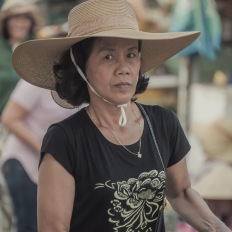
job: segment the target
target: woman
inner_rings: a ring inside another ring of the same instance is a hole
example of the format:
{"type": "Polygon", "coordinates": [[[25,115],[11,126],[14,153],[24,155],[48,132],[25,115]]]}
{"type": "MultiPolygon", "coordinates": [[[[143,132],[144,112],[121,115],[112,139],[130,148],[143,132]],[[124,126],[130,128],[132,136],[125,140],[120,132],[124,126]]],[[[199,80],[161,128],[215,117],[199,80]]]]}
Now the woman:
{"type": "Polygon", "coordinates": [[[104,232],[115,231],[165,231],[162,212],[165,202],[165,194],[176,211],[192,225],[200,231],[209,231],[226,232],[230,231],[217,217],[213,215],[205,203],[191,187],[187,171],[185,156],[189,150],[190,146],[176,117],[170,110],[157,106],[143,106],[133,101],[134,97],[146,89],[148,80],[144,74],[151,69],[156,67],[164,61],[194,41],[200,33],[194,32],[190,33],[156,34],[139,31],[134,11],[130,4],[124,0],[90,0],[76,6],[70,13],[68,18],[69,28],[68,37],[55,39],[33,41],[20,45],[14,52],[13,61],[15,69],[26,80],[35,85],[52,90],[55,101],[60,105],[66,107],[75,107],[83,103],[89,103],[89,106],[65,120],[50,127],[47,132],[43,141],[39,171],[38,194],[38,227],[40,232],[77,231],[100,231],[104,232]],[[28,69],[22,68],[22,60],[18,58],[23,56],[24,64],[28,69]],[[27,53],[31,47],[32,53],[27,53]],[[31,71],[37,74],[31,76],[31,71]]]}
{"type": "Polygon", "coordinates": [[[23,80],[20,80],[12,94],[12,95],[3,112],[2,119],[3,125],[11,132],[8,136],[3,150],[1,159],[2,163],[2,169],[12,201],[17,223],[17,232],[37,232],[37,192],[38,170],[39,157],[42,140],[48,126],[69,116],[76,111],[64,109],[55,104],[49,91],[45,89],[39,88],[28,83],[23,80]]]}
{"type": "MultiPolygon", "coordinates": [[[[40,27],[42,22],[41,20],[42,16],[39,11],[36,5],[32,5],[26,1],[17,1],[9,0],[4,3],[1,9],[0,16],[0,80],[0,119],[4,107],[8,100],[19,79],[19,77],[14,70],[11,62],[13,49],[20,43],[28,39],[35,38],[36,32],[40,27]]],[[[5,139],[7,135],[6,131],[2,127],[0,122],[0,153],[5,139]]]]}

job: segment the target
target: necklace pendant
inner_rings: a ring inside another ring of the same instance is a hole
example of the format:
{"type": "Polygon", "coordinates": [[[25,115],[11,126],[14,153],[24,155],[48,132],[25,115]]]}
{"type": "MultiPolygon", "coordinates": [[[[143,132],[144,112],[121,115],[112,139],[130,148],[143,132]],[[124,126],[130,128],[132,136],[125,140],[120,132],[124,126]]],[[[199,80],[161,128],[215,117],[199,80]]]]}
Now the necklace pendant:
{"type": "Polygon", "coordinates": [[[138,158],[142,158],[142,154],[138,152],[137,156],[138,158]]]}

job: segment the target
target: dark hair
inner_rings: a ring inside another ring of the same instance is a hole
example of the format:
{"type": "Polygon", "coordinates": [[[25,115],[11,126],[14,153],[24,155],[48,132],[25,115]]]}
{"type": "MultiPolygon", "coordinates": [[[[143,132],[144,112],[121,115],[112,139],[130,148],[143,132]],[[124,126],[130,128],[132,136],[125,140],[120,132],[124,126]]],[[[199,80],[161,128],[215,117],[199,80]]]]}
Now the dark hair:
{"type": "MultiPolygon", "coordinates": [[[[9,20],[11,18],[15,16],[16,16],[18,15],[14,15],[7,17],[4,21],[3,19],[2,25],[2,29],[1,33],[2,37],[6,40],[10,39],[9,29],[8,28],[7,23],[9,20]]],[[[31,14],[24,13],[26,14],[18,14],[20,15],[24,15],[30,19],[32,23],[31,26],[30,30],[29,31],[28,38],[26,39],[32,39],[36,36],[33,35],[35,34],[34,29],[36,27],[36,23],[34,19],[31,14]]]]}
{"type": "MultiPolygon", "coordinates": [[[[69,50],[64,53],[59,61],[53,66],[53,70],[56,80],[56,84],[55,88],[60,98],[65,100],[74,106],[79,106],[84,103],[89,103],[90,99],[89,94],[87,87],[87,84],[79,74],[71,60],[70,52],[69,50]]],[[[94,40],[97,38],[88,38],[73,45],[72,48],[73,53],[76,62],[85,75],[87,61],[92,52],[93,48],[94,40]]],[[[142,93],[146,90],[149,82],[149,78],[144,75],[139,74],[138,82],[136,88],[135,94],[131,100],[136,100],[135,95],[142,93]]],[[[141,41],[139,41],[139,51],[141,51],[141,41]]]]}

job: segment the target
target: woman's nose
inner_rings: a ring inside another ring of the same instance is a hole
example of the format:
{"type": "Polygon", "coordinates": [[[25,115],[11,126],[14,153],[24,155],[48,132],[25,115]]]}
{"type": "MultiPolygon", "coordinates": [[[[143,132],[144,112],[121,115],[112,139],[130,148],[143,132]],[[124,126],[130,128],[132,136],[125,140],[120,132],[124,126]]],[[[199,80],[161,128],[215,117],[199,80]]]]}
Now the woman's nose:
{"type": "Polygon", "coordinates": [[[116,71],[117,75],[128,75],[130,73],[130,69],[129,69],[128,65],[123,57],[121,57],[117,59],[117,66],[116,71]]]}

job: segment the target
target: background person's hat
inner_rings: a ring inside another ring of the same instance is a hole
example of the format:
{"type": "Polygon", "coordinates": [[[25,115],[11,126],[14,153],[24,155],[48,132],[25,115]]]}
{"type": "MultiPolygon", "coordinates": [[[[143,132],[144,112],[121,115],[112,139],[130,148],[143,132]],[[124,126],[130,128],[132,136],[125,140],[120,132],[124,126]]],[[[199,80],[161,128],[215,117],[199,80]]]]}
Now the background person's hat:
{"type": "MultiPolygon", "coordinates": [[[[55,79],[53,71],[53,66],[70,47],[76,43],[87,38],[94,37],[109,37],[135,39],[142,41],[141,54],[142,63],[141,64],[141,70],[142,74],[158,66],[166,60],[171,57],[190,44],[199,36],[199,32],[183,32],[161,33],[151,33],[140,31],[138,25],[133,7],[125,0],[89,0],[76,6],[70,11],[68,19],[68,33],[67,37],[61,38],[57,38],[43,39],[24,42],[16,48],[13,54],[13,65],[19,76],[34,85],[52,90],[55,90],[55,79]]],[[[60,105],[68,107],[63,100],[54,98],[57,102],[61,102],[60,105]]]]}
{"type": "Polygon", "coordinates": [[[193,188],[205,199],[210,200],[232,200],[232,183],[231,179],[232,175],[232,166],[226,163],[218,161],[215,165],[211,167],[211,169],[201,176],[196,182],[192,184],[193,188]]]}
{"type": "Polygon", "coordinates": [[[42,13],[38,6],[34,4],[29,0],[5,0],[0,11],[0,34],[2,34],[2,23],[8,18],[16,15],[20,15],[24,14],[28,15],[34,20],[35,24],[34,28],[34,32],[38,31],[44,23],[43,16],[42,18],[42,13]]]}
{"type": "Polygon", "coordinates": [[[194,132],[199,140],[201,144],[206,156],[209,158],[223,161],[232,164],[232,122],[231,118],[223,117],[211,123],[202,125],[199,125],[195,127],[194,132]]]}

